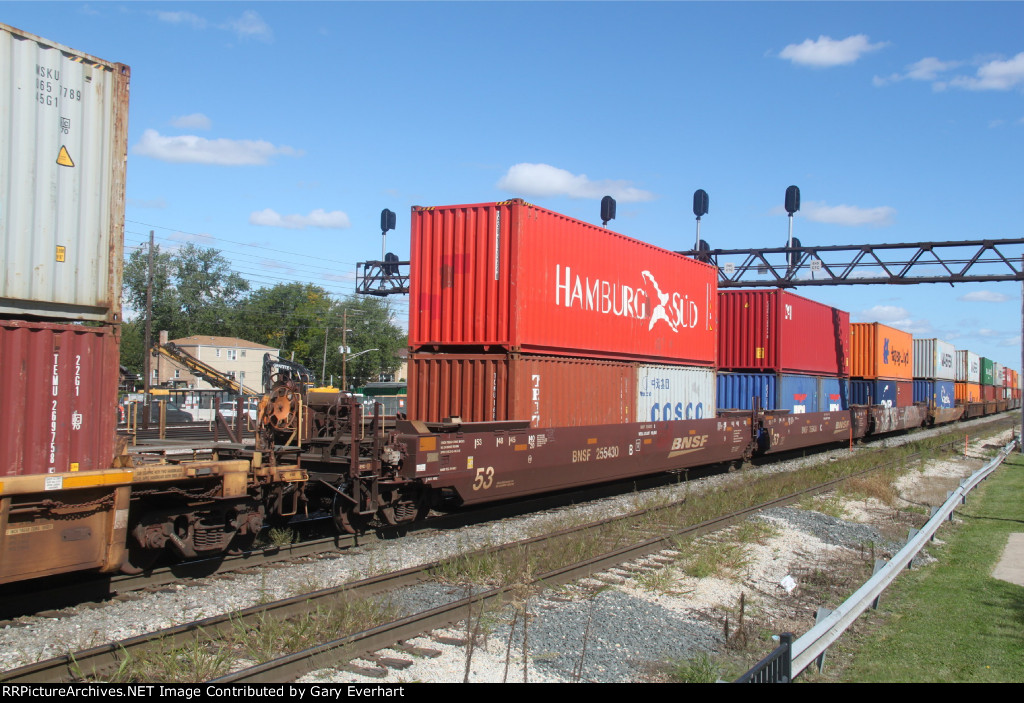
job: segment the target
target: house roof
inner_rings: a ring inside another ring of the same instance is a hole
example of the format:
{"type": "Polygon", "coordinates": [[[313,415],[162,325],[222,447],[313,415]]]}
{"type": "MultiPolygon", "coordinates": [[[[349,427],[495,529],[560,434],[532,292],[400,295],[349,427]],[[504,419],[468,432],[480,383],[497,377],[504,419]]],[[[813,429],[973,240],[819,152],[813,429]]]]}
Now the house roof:
{"type": "Polygon", "coordinates": [[[275,351],[277,348],[264,345],[238,338],[230,337],[193,335],[188,337],[172,340],[175,345],[186,347],[192,346],[197,347],[203,346],[251,349],[259,349],[271,351],[275,351]]]}

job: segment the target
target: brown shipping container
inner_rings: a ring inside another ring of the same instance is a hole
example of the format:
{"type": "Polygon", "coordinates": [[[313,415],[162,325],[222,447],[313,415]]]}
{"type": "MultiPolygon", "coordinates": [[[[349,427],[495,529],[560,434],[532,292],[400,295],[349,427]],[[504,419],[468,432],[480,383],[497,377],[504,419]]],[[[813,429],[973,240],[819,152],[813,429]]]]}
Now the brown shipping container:
{"type": "Polygon", "coordinates": [[[414,351],[453,351],[452,346],[496,347],[506,351],[678,363],[712,367],[716,359],[717,279],[715,267],[610,231],[516,200],[497,203],[421,208],[412,209],[409,342],[414,351]]]}
{"type": "Polygon", "coordinates": [[[914,404],[913,397],[913,381],[900,381],[896,383],[897,393],[897,407],[907,407],[914,404]]]}
{"type": "Polygon", "coordinates": [[[635,365],[621,362],[560,357],[513,354],[412,354],[409,361],[408,402],[410,419],[434,422],[457,416],[465,422],[525,420],[535,427],[578,426],[634,422],[636,395],[635,365]]]}
{"type": "Polygon", "coordinates": [[[995,386],[987,385],[982,385],[981,390],[982,400],[987,402],[997,400],[998,398],[996,391],[997,390],[995,386]]]}
{"type": "Polygon", "coordinates": [[[974,383],[956,382],[955,387],[955,400],[959,403],[966,403],[981,402],[982,398],[981,393],[981,388],[980,384],[974,383]]]}
{"type": "Polygon", "coordinates": [[[0,475],[12,476],[95,470],[110,468],[114,452],[117,417],[118,341],[114,328],[5,320],[0,320],[0,371],[9,399],[14,399],[0,425],[0,475]]]}
{"type": "Polygon", "coordinates": [[[718,367],[724,369],[787,372],[834,376],[846,376],[850,374],[849,348],[850,344],[850,328],[849,313],[782,290],[728,290],[719,292],[718,367]]]}
{"type": "Polygon", "coordinates": [[[913,371],[913,338],[911,334],[877,323],[852,323],[851,328],[851,376],[856,378],[875,379],[911,380],[913,371]]]}
{"type": "Polygon", "coordinates": [[[0,269],[0,314],[63,320],[120,322],[125,188],[130,70],[126,65],[103,60],[0,23],[0,269]]]}

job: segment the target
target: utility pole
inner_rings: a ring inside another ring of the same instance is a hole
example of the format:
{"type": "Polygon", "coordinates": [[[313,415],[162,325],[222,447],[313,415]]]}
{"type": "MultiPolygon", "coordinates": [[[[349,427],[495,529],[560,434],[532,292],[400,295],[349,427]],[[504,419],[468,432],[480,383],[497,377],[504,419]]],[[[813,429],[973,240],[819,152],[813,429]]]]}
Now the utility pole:
{"type": "Polygon", "coordinates": [[[348,310],[346,307],[343,312],[343,332],[342,355],[342,391],[346,391],[346,379],[347,367],[346,369],[348,347],[347,346],[347,335],[348,329],[347,322],[348,310]]]}
{"type": "Polygon", "coordinates": [[[154,231],[151,229],[149,239],[146,308],[144,354],[144,395],[143,408],[144,412],[143,423],[143,429],[149,429],[150,417],[149,397],[151,384],[151,352],[152,300],[154,277],[153,271],[154,261],[154,231]]]}

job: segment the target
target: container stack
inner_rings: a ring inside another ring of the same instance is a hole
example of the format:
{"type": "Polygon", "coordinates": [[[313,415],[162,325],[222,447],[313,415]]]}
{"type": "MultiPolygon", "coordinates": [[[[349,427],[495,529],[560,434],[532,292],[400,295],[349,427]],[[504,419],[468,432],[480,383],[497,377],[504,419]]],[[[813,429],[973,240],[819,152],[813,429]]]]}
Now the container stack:
{"type": "Polygon", "coordinates": [[[982,401],[981,386],[981,358],[976,354],[967,350],[957,350],[956,355],[956,370],[955,401],[960,404],[976,403],[982,401]]]}
{"type": "MultiPolygon", "coordinates": [[[[0,252],[0,353],[5,387],[20,398],[0,427],[0,478],[110,469],[115,453],[119,359],[129,67],[84,54],[5,25],[0,25],[0,55],[5,56],[0,84],[0,135],[0,252]]],[[[81,539],[85,526],[54,530],[56,542],[81,539]]],[[[6,534],[31,534],[23,527],[6,534]]],[[[62,485],[56,477],[45,488],[62,485]]]]}
{"type": "Polygon", "coordinates": [[[851,325],[851,341],[852,345],[850,395],[852,404],[867,405],[881,405],[887,407],[907,407],[913,404],[913,339],[911,334],[877,323],[855,323],[851,325]]]}
{"type": "Polygon", "coordinates": [[[956,351],[954,345],[932,337],[931,339],[913,339],[913,402],[926,402],[930,408],[953,408],[955,404],[955,384],[956,378],[955,359],[956,351]]]}
{"type": "Polygon", "coordinates": [[[981,390],[981,400],[985,402],[991,402],[996,400],[995,381],[996,370],[994,361],[985,357],[980,357],[981,377],[980,376],[981,390]]]}
{"type": "Polygon", "coordinates": [[[751,410],[755,401],[763,409],[803,413],[844,410],[848,408],[848,380],[850,369],[850,325],[848,313],[796,295],[784,290],[731,290],[719,292],[718,366],[717,395],[719,409],[751,410]]]}
{"type": "Polygon", "coordinates": [[[716,348],[717,278],[712,266],[518,200],[497,203],[413,208],[411,228],[409,418],[432,422],[458,417],[464,422],[527,420],[535,427],[594,425],[641,421],[715,418],[714,365],[716,348]]]}

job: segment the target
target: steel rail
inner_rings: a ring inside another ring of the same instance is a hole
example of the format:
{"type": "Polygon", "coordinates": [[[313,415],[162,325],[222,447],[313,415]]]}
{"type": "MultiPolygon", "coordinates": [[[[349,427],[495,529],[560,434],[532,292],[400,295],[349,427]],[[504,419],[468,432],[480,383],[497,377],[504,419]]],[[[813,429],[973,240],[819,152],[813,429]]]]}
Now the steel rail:
{"type": "MultiPolygon", "coordinates": [[[[472,615],[472,606],[493,604],[524,584],[517,584],[492,589],[361,633],[356,633],[219,677],[212,683],[265,683],[292,680],[320,668],[337,667],[349,661],[434,629],[452,624],[472,615]]],[[[883,464],[732,513],[679,529],[552,570],[535,577],[527,586],[552,586],[561,585],[605,571],[613,566],[638,559],[672,546],[673,540],[683,537],[696,537],[730,527],[763,510],[793,504],[806,496],[822,493],[851,478],[886,468],[891,464],[883,464]]],[[[627,516],[611,518],[505,546],[498,549],[522,548],[536,542],[570,534],[577,531],[587,531],[608,523],[655,512],[671,506],[635,511],[627,516]]],[[[955,440],[939,446],[959,444],[955,440]]],[[[903,461],[919,455],[915,453],[903,461]]]]}
{"type": "MultiPolygon", "coordinates": [[[[0,681],[7,683],[62,682],[115,669],[124,658],[159,641],[175,646],[190,641],[198,632],[215,633],[243,625],[252,626],[268,616],[284,618],[307,613],[333,600],[358,597],[395,589],[423,580],[426,573],[441,566],[445,561],[435,561],[427,564],[237,611],[181,625],[53,658],[0,673],[0,681]]],[[[828,491],[848,479],[887,467],[886,463],[825,482],[791,494],[693,525],[675,529],[549,572],[536,578],[534,583],[564,583],[605,570],[610,566],[642,557],[665,548],[671,540],[684,536],[699,536],[737,523],[762,510],[791,504],[806,496],[828,491]]],[[[390,631],[387,625],[333,641],[305,651],[305,658],[296,653],[233,674],[222,680],[261,681],[265,672],[286,667],[300,670],[298,663],[348,645],[361,652],[372,651],[439,625],[426,626],[422,623],[447,623],[466,603],[459,601],[454,605],[435,608],[430,617],[411,616],[400,621],[390,631]],[[408,635],[415,622],[422,628],[408,635]],[[247,679],[247,672],[258,678],[247,679]]],[[[634,519],[673,507],[674,504],[639,510],[503,545],[481,549],[462,556],[473,557],[532,547],[573,533],[593,530],[614,522],[634,519]]],[[[478,602],[499,597],[509,589],[504,587],[465,599],[478,602]]],[[[960,443],[954,440],[931,449],[960,443]]],[[[912,460],[918,453],[900,460],[912,460]]]]}

